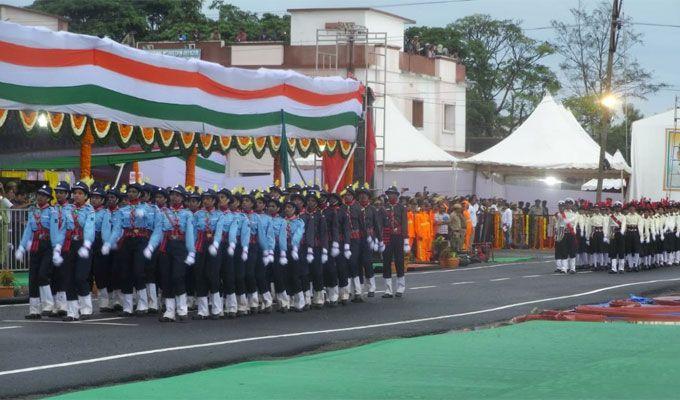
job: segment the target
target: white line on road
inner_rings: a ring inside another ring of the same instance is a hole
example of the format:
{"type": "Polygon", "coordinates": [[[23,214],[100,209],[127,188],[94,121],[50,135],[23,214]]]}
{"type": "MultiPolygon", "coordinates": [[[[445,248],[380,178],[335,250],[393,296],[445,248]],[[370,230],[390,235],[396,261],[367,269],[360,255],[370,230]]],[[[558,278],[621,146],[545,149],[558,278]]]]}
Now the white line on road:
{"type": "Polygon", "coordinates": [[[534,278],[544,276],[542,275],[524,275],[526,276],[522,276],[522,278],[534,278]]]}
{"type": "Polygon", "coordinates": [[[450,284],[453,285],[458,285],[469,284],[473,284],[476,282],[472,281],[464,281],[462,282],[455,282],[450,284]]]}
{"type": "Polygon", "coordinates": [[[544,260],[540,261],[533,261],[527,262],[509,263],[497,264],[485,265],[474,267],[465,267],[453,269],[438,270],[417,272],[409,272],[408,275],[432,274],[434,273],[457,272],[461,272],[473,270],[492,268],[506,266],[516,265],[539,264],[551,263],[553,260],[544,260]]]}
{"type": "Polygon", "coordinates": [[[594,272],[592,271],[580,271],[582,272],[577,272],[577,274],[588,274],[594,272]]]}
{"type": "Polygon", "coordinates": [[[408,289],[413,290],[423,289],[434,288],[438,286],[429,285],[431,286],[426,286],[412,287],[408,289]]]}
{"type": "Polygon", "coordinates": [[[90,322],[89,320],[83,321],[74,321],[70,322],[57,320],[2,320],[2,322],[12,322],[19,323],[17,322],[36,323],[46,323],[74,325],[92,325],[115,326],[138,326],[138,324],[121,323],[103,322],[90,322]]]}
{"type": "Polygon", "coordinates": [[[506,278],[502,278],[490,279],[491,282],[495,282],[509,280],[512,278],[507,277],[506,278]]]}
{"type": "Polygon", "coordinates": [[[6,326],[4,327],[0,327],[0,330],[13,329],[17,328],[21,328],[21,326],[6,326]]]}
{"type": "Polygon", "coordinates": [[[16,304],[6,304],[0,305],[0,308],[13,307],[21,307],[23,306],[28,307],[28,303],[18,303],[16,304]]]}
{"type": "Polygon", "coordinates": [[[0,376],[10,375],[79,365],[90,364],[106,361],[177,351],[220,346],[231,344],[251,342],[293,337],[320,335],[331,333],[354,331],[384,327],[420,323],[488,313],[533,304],[552,301],[585,296],[624,287],[664,282],[673,282],[680,281],[680,278],[663,279],[628,283],[594,289],[590,291],[567,295],[532,300],[479,310],[454,314],[384,323],[323,330],[298,332],[264,336],[237,339],[155,349],[114,355],[54,364],[41,365],[32,367],[10,370],[0,371],[0,376]]]}

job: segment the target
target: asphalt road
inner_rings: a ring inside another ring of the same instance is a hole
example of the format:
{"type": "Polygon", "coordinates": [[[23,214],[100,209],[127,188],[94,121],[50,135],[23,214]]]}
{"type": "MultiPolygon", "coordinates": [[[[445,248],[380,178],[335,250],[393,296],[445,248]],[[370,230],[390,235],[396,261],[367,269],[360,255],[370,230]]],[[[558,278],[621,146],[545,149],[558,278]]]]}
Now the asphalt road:
{"type": "Polygon", "coordinates": [[[585,271],[569,276],[553,274],[553,261],[534,261],[514,264],[480,265],[459,269],[408,273],[406,297],[399,299],[372,298],[366,303],[309,312],[250,316],[234,320],[190,321],[185,323],[161,324],[153,317],[119,318],[110,314],[98,315],[86,322],[70,323],[47,319],[34,322],[24,321],[27,305],[0,306],[0,397],[28,397],[120,382],[164,376],[250,360],[293,355],[308,351],[331,349],[392,337],[419,335],[487,324],[530,312],[534,308],[565,308],[579,304],[601,302],[635,293],[664,290],[680,287],[680,267],[619,275],[585,271]]]}

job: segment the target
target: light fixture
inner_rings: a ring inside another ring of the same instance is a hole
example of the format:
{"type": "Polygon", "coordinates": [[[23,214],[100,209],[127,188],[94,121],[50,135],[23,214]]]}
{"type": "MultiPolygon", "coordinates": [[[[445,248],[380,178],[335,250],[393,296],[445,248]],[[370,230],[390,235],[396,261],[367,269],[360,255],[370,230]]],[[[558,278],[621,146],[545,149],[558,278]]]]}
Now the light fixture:
{"type": "Polygon", "coordinates": [[[549,186],[553,186],[558,184],[562,182],[556,178],[552,176],[549,176],[542,179],[541,179],[545,184],[549,186]]]}
{"type": "Polygon", "coordinates": [[[619,103],[619,98],[613,94],[607,94],[600,100],[601,104],[607,108],[611,110],[617,107],[619,103]]]}
{"type": "Polygon", "coordinates": [[[37,123],[40,128],[44,128],[48,126],[47,125],[48,122],[46,114],[44,112],[40,112],[37,119],[37,123]]]}

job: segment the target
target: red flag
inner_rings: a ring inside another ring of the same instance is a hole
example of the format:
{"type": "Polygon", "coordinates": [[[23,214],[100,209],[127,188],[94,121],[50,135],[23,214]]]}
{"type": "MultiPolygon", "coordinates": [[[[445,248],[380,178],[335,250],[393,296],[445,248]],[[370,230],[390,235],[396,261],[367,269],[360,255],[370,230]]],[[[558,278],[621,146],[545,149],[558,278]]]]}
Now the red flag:
{"type": "MultiPolygon", "coordinates": [[[[322,165],[325,185],[327,185],[327,189],[329,192],[333,191],[333,188],[337,181],[343,166],[347,160],[340,155],[339,149],[333,156],[325,155],[323,156],[322,165]]],[[[353,155],[346,169],[342,179],[338,185],[336,192],[341,191],[343,188],[352,183],[353,175],[353,155]]]]}
{"type": "Polygon", "coordinates": [[[366,121],[366,137],[365,172],[365,181],[371,183],[374,173],[376,165],[375,166],[376,158],[376,142],[374,126],[373,109],[369,107],[369,112],[367,112],[366,121]]]}

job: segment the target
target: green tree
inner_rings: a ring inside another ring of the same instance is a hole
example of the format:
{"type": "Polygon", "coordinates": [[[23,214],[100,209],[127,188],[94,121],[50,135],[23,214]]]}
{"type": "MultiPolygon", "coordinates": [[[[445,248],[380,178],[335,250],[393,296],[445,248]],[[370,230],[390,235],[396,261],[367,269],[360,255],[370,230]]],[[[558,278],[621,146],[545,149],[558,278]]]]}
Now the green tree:
{"type": "Polygon", "coordinates": [[[407,41],[418,35],[420,44],[442,44],[454,56],[460,59],[466,67],[468,83],[466,124],[468,136],[505,137],[525,120],[547,91],[555,91],[560,88],[556,75],[546,66],[540,62],[555,51],[548,43],[537,41],[526,36],[519,25],[519,21],[493,19],[489,16],[477,14],[459,19],[443,28],[416,27],[408,29],[406,33],[407,41]]]}
{"type": "Polygon", "coordinates": [[[631,104],[627,104],[622,107],[623,116],[619,122],[611,127],[608,135],[608,139],[606,149],[610,154],[614,154],[616,150],[620,150],[624,156],[625,159],[630,162],[630,149],[632,125],[633,122],[643,118],[643,114],[631,104]]]}
{"type": "Polygon", "coordinates": [[[257,13],[240,9],[236,6],[226,3],[222,0],[213,0],[209,8],[219,11],[219,15],[217,23],[221,36],[227,40],[233,40],[239,31],[242,29],[247,33],[248,40],[257,40],[260,35],[264,33],[274,40],[288,41],[288,33],[290,29],[290,15],[280,16],[269,13],[265,13],[259,18],[257,13]]]}

